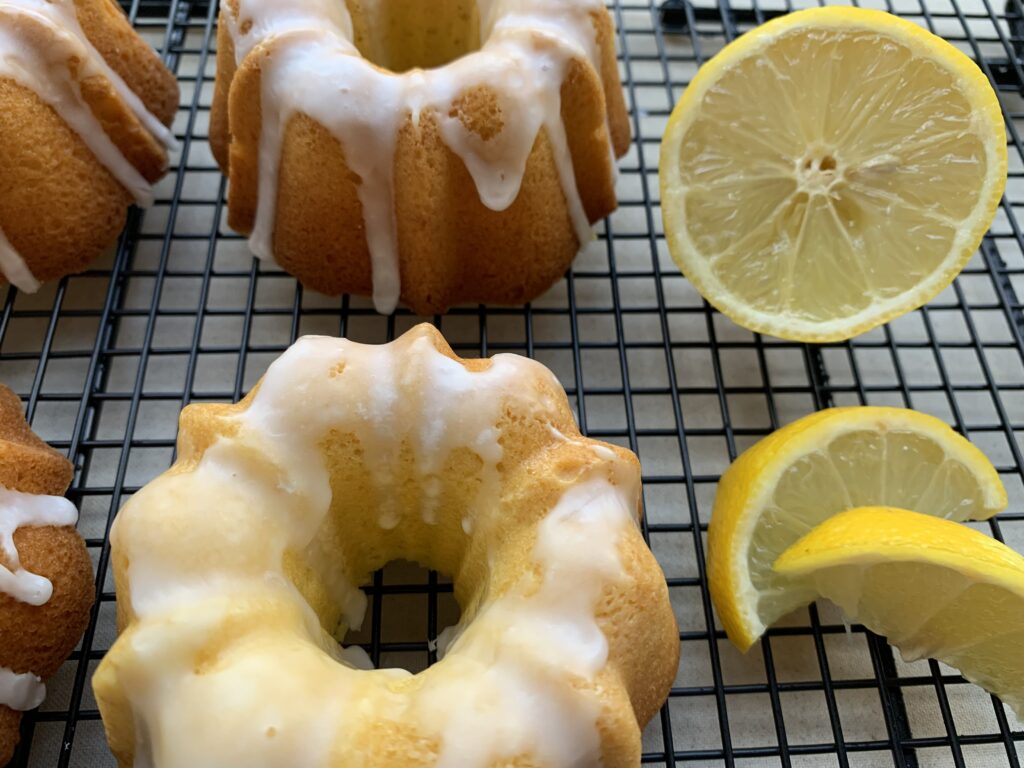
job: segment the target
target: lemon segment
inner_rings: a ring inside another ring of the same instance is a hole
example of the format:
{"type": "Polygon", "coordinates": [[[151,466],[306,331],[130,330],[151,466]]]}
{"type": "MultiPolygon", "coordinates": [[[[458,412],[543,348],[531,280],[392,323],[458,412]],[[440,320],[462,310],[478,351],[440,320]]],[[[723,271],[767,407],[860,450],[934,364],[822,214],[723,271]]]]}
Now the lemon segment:
{"type": "Polygon", "coordinates": [[[840,606],[849,618],[886,637],[908,661],[932,657],[959,669],[964,677],[999,696],[1021,718],[1024,711],[1024,557],[1008,547],[966,526],[910,511],[889,508],[869,507],[845,511],[816,527],[781,555],[774,566],[779,574],[799,582],[840,606]]]}
{"type": "Polygon", "coordinates": [[[781,553],[822,521],[854,506],[883,505],[911,509],[954,520],[987,519],[1006,507],[1008,497],[996,471],[981,451],[939,419],[911,410],[885,407],[832,408],[807,416],[773,433],[744,452],[724,473],[718,485],[708,532],[708,568],[710,592],[727,636],[742,650],[748,649],[775,620],[815,600],[814,589],[776,574],[772,566],[781,553]]]}
{"type": "Polygon", "coordinates": [[[956,48],[912,23],[881,11],[827,6],[793,13],[760,26],[729,45],[701,68],[672,113],[663,141],[659,168],[662,212],[669,249],[678,266],[708,301],[743,327],[790,339],[821,342],[849,338],[927,302],[953,279],[977,248],[991,222],[1005,185],[1007,161],[1005,133],[997,97],[978,67],[956,48]]]}

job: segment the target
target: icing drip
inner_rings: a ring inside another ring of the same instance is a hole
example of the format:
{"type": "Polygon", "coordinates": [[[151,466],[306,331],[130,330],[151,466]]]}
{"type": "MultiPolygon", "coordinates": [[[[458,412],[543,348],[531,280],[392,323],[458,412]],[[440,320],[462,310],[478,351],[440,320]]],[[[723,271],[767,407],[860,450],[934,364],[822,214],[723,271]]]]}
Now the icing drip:
{"type": "Polygon", "coordinates": [[[52,583],[44,577],[30,573],[22,568],[13,537],[17,529],[26,526],[74,526],[78,518],[78,511],[71,502],[62,497],[28,494],[0,487],[0,550],[9,566],[0,565],[0,593],[5,593],[24,603],[35,606],[43,605],[49,600],[52,593],[52,583]]]}
{"type": "Polygon", "coordinates": [[[227,12],[222,16],[234,45],[236,63],[240,64],[256,46],[265,40],[293,32],[323,30],[345,40],[353,40],[352,21],[343,0],[291,0],[287,2],[280,0],[244,0],[244,6],[239,17],[227,12]],[[244,19],[247,25],[240,23],[244,19]]]}
{"type": "Polygon", "coordinates": [[[544,575],[539,589],[532,591],[526,584],[491,604],[464,627],[446,629],[437,640],[438,649],[453,670],[426,685],[415,703],[420,720],[438,719],[443,744],[436,768],[461,768],[492,765],[495,760],[522,754],[535,754],[538,764],[555,766],[600,765],[600,743],[596,726],[598,704],[583,699],[553,676],[538,674],[538,670],[556,670],[572,678],[590,679],[606,665],[608,644],[594,619],[594,607],[605,586],[623,575],[616,547],[620,532],[633,521],[627,496],[632,487],[614,487],[602,477],[593,477],[570,488],[541,522],[533,555],[544,575]],[[448,717],[437,718],[439,712],[450,713],[448,717]]]}
{"type": "Polygon", "coordinates": [[[446,627],[442,630],[434,640],[427,641],[428,649],[437,653],[438,659],[442,659],[446,654],[449,648],[461,633],[461,627],[457,624],[446,627]]]}
{"type": "Polygon", "coordinates": [[[397,135],[404,79],[368,68],[352,44],[327,32],[295,32],[286,37],[296,44],[286,46],[264,64],[262,81],[263,125],[260,142],[260,179],[266,193],[258,196],[256,223],[249,244],[259,258],[273,259],[272,237],[276,212],[276,192],[283,135],[290,119],[298,113],[306,114],[326,127],[345,146],[348,165],[362,180],[357,188],[363,209],[373,272],[373,298],[378,311],[390,314],[397,305],[400,290],[396,220],[394,211],[392,163],[397,135]],[[355,104],[348,94],[355,94],[355,104]]]}
{"type": "Polygon", "coordinates": [[[27,293],[34,293],[39,289],[40,285],[23,259],[10,243],[0,228],[0,272],[10,284],[27,293]]]}
{"type": "MultiPolygon", "coordinates": [[[[400,524],[394,467],[398,466],[402,443],[410,444],[416,459],[417,481],[425,492],[420,514],[427,523],[436,523],[437,494],[445,462],[457,448],[468,448],[483,461],[482,482],[477,492],[477,507],[497,494],[500,481],[496,468],[502,457],[497,424],[502,403],[493,393],[511,385],[520,370],[520,357],[496,355],[489,369],[474,374],[436,350],[426,335],[402,343],[408,346],[400,368],[393,346],[369,346],[323,337],[303,337],[270,367],[251,406],[240,419],[245,430],[262,442],[267,434],[274,438],[263,447],[286,472],[281,482],[289,489],[300,488],[325,509],[330,503],[330,489],[323,457],[313,434],[295,428],[294,393],[308,390],[310,381],[336,381],[362,396],[343,397],[326,393],[315,399],[318,414],[302,421],[319,427],[327,422],[339,431],[356,435],[367,456],[375,457],[367,466],[380,501],[380,527],[390,529],[400,524]],[[339,369],[342,375],[331,377],[339,369]]],[[[471,527],[476,506],[465,511],[471,527]]]]}
{"type": "MultiPolygon", "coordinates": [[[[62,497],[23,493],[0,486],[0,587],[0,592],[28,605],[39,606],[48,602],[52,594],[53,586],[49,579],[29,572],[22,568],[19,555],[14,543],[14,532],[24,526],[74,526],[78,520],[78,511],[71,502],[62,497]]],[[[41,679],[32,673],[17,673],[0,666],[0,703],[18,711],[24,711],[38,707],[45,697],[45,687],[41,679]]]]}
{"type": "Polygon", "coordinates": [[[38,707],[45,698],[46,691],[45,686],[40,678],[30,673],[16,673],[4,667],[0,667],[0,704],[8,707],[16,711],[27,711],[38,707]]]}
{"type": "Polygon", "coordinates": [[[260,191],[250,248],[259,258],[272,259],[280,158],[285,130],[292,117],[303,113],[325,127],[341,144],[349,167],[360,179],[358,190],[363,209],[372,268],[374,303],[379,312],[390,314],[397,305],[401,288],[392,166],[399,129],[410,114],[415,124],[427,109],[436,114],[443,141],[466,165],[484,205],[498,212],[507,209],[517,198],[536,137],[543,129],[550,143],[570,215],[581,246],[593,236],[578,190],[561,111],[561,87],[569,60],[584,57],[599,67],[599,53],[589,13],[605,6],[596,0],[568,3],[552,0],[479,0],[482,49],[439,68],[395,74],[371,66],[352,43],[352,21],[343,2],[304,0],[294,5],[280,0],[239,0],[238,17],[226,14],[239,65],[258,44],[273,46],[274,54],[261,62],[263,120],[259,150],[260,191]],[[502,114],[516,116],[486,141],[463,125],[454,106],[461,95],[478,87],[487,87],[497,96],[502,114]]]}
{"type": "Polygon", "coordinates": [[[615,453],[605,445],[582,439],[571,439],[552,425],[548,425],[548,429],[553,436],[562,441],[586,447],[590,450],[602,460],[611,461],[615,460],[615,453]]]}
{"type": "MultiPolygon", "coordinates": [[[[78,21],[73,0],[0,0],[0,78],[8,78],[34,92],[76,133],[97,159],[142,207],[151,205],[154,199],[152,187],[116,146],[84,101],[80,89],[80,82],[94,76],[105,78],[143,126],[169,151],[176,149],[177,143],[172,132],[147,110],[141,100],[108,64],[89,41],[78,21]],[[46,45],[40,45],[17,27],[26,22],[47,30],[46,45]],[[69,61],[76,62],[75,75],[69,68],[69,61]]],[[[28,292],[34,292],[39,286],[24,261],[0,231],[0,269],[11,284],[28,292]]]]}
{"type": "Polygon", "coordinates": [[[351,646],[340,650],[338,656],[339,660],[358,670],[373,670],[374,666],[371,659],[364,649],[358,646],[351,646]]]}
{"type": "MultiPolygon", "coordinates": [[[[327,434],[355,434],[378,493],[386,493],[378,466],[397,462],[402,444],[411,450],[421,486],[455,449],[469,449],[480,457],[487,499],[501,497],[496,467],[503,453],[495,425],[506,410],[548,424],[560,421],[560,407],[536,382],[554,379],[542,365],[513,355],[497,355],[489,367],[471,372],[436,350],[422,329],[380,348],[325,338],[304,337],[269,368],[247,409],[229,418],[235,422],[190,470],[164,475],[135,496],[114,522],[115,543],[127,563],[132,609],[138,621],[117,658],[137,728],[136,766],[325,766],[338,764],[361,732],[391,719],[410,724],[438,746],[438,768],[482,768],[531,756],[531,765],[600,766],[600,695],[586,691],[607,664],[608,646],[594,613],[603,591],[624,577],[618,542],[633,524],[640,481],[634,467],[612,455],[594,464],[550,506],[521,555],[537,564],[477,611],[473,620],[444,631],[436,643],[444,658],[412,684],[405,669],[373,670],[359,649],[338,650],[284,574],[282,562],[286,551],[307,551],[334,503],[322,444],[327,434]],[[158,521],[172,508],[185,516],[174,528],[195,541],[185,558],[167,549],[158,521]],[[256,627],[253,637],[224,642],[223,622],[230,613],[238,627],[256,627]],[[197,658],[208,658],[211,641],[218,647],[217,664],[197,674],[197,658]],[[208,719],[210,701],[219,704],[216,727],[208,719]],[[247,609],[275,611],[246,617],[247,609]]],[[[467,518],[501,514],[492,507],[466,511],[467,518]]]]}

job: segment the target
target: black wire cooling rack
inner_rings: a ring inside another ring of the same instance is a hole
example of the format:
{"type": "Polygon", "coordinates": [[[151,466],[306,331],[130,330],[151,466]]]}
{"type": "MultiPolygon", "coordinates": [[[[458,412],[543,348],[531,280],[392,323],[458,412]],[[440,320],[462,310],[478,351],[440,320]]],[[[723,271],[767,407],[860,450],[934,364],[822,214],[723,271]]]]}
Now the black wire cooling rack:
{"type": "MultiPolygon", "coordinates": [[[[682,662],[669,702],[645,733],[644,764],[667,766],[896,766],[1019,767],[1024,759],[1024,729],[1002,705],[936,662],[904,663],[883,641],[856,627],[848,633],[839,615],[825,605],[794,615],[744,657],[733,649],[715,623],[706,586],[704,533],[717,478],[735,454],[782,423],[834,404],[896,404],[934,413],[970,437],[995,462],[1011,495],[1010,511],[980,528],[1024,552],[1024,314],[1024,238],[1016,216],[1024,200],[1024,147],[1021,142],[1024,18],[1020,0],[998,9],[988,0],[904,0],[880,5],[940,33],[975,59],[997,87],[1004,106],[1010,151],[1010,180],[993,229],[963,275],[928,307],[848,343],[814,347],[764,338],[739,329],[706,305],[670,263],[660,227],[656,178],[659,141],[672,105],[702,62],[743,31],[793,7],[788,0],[752,3],[621,0],[611,5],[619,31],[622,77],[632,115],[634,147],[620,165],[619,206],[564,280],[533,305],[514,309],[464,307],[432,319],[464,357],[512,351],[536,357],[556,371],[574,401],[585,433],[632,448],[644,461],[645,534],[665,569],[680,625],[682,662]]],[[[206,135],[214,74],[215,6],[205,2],[136,0],[125,10],[179,76],[183,97],[174,128],[183,143],[153,209],[133,212],[116,249],[96,267],[31,296],[7,292],[0,317],[0,379],[20,392],[36,429],[75,461],[78,472],[69,496],[83,509],[80,526],[95,561],[99,600],[80,648],[50,683],[47,703],[26,717],[14,766],[111,766],[89,678],[114,637],[114,598],[106,536],[114,513],[131,493],[170,464],[179,410],[189,402],[237,400],[297,335],[318,332],[383,343],[421,319],[404,312],[381,318],[363,299],[330,299],[302,291],[290,277],[252,260],[243,241],[224,225],[225,186],[210,153],[206,135]]],[[[427,642],[459,614],[446,580],[409,564],[394,564],[373,578],[367,627],[357,637],[377,664],[420,669],[435,660],[427,642]]]]}

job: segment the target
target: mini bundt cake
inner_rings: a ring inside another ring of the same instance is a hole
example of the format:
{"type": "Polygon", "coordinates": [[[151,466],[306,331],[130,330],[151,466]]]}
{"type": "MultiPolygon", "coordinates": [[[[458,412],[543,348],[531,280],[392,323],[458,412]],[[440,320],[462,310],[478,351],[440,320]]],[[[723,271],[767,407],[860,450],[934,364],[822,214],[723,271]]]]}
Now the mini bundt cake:
{"type": "Polygon", "coordinates": [[[192,405],[182,413],[177,464],[130,499],[114,523],[111,543],[121,634],[93,677],[94,689],[111,747],[121,766],[363,768],[546,768],[639,766],[642,728],[666,698],[678,663],[679,638],[663,574],[639,532],[640,471],[632,452],[581,437],[560,384],[544,366],[516,355],[461,361],[431,326],[421,325],[387,346],[369,346],[323,337],[304,337],[272,365],[254,391],[237,405],[192,405]],[[336,639],[361,622],[367,599],[357,586],[393,558],[413,560],[452,575],[462,617],[439,662],[415,676],[402,669],[366,669],[366,655],[342,650],[336,639]]]}
{"type": "Polygon", "coordinates": [[[87,625],[94,596],[92,567],[85,544],[75,529],[77,510],[63,495],[72,480],[72,464],[36,436],[23,419],[21,402],[15,394],[0,384],[0,767],[9,763],[17,743],[22,712],[40,705],[45,696],[44,680],[54,674],[78,642],[87,625]]]}
{"type": "Polygon", "coordinates": [[[21,290],[33,292],[42,282],[80,271],[116,239],[132,201],[145,206],[153,201],[152,184],[164,174],[175,138],[168,128],[178,104],[177,81],[133,29],[114,0],[4,0],[0,5],[0,276],[21,290]]]}
{"type": "Polygon", "coordinates": [[[582,245],[592,238],[591,224],[615,209],[615,158],[628,150],[630,131],[617,68],[612,20],[602,0],[226,0],[222,7],[218,35],[218,64],[210,133],[215,157],[230,180],[229,225],[248,236],[254,254],[273,259],[308,287],[327,294],[372,294],[378,311],[390,313],[401,299],[419,313],[433,313],[463,301],[515,304],[535,298],[563,274],[582,245]]]}

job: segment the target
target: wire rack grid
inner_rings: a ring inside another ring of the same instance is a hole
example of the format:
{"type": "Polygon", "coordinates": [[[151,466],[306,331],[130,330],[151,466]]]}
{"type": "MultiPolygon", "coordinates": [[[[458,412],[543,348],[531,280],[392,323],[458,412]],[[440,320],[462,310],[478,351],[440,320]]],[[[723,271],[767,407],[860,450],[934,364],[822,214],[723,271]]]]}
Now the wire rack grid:
{"type": "MultiPolygon", "coordinates": [[[[839,614],[825,604],[789,617],[746,656],[736,653],[716,623],[706,586],[705,527],[717,479],[736,453],[775,428],[816,409],[837,404],[895,404],[936,414],[970,437],[995,462],[1011,496],[1010,511],[979,528],[1024,552],[1024,313],[1024,239],[1016,215],[1024,201],[1024,146],[1021,142],[1024,24],[1020,0],[997,10],[989,0],[895,0],[879,5],[940,33],[975,59],[997,87],[1004,106],[1010,153],[1010,182],[991,232],[963,275],[929,306],[850,342],[817,347],[760,337],[738,328],[705,304],[671,264],[660,228],[656,178],[659,141],[671,107],[702,62],[736,36],[767,18],[794,9],[789,0],[669,0],[661,10],[652,0],[619,0],[609,4],[618,26],[622,77],[632,116],[634,145],[620,165],[619,206],[562,281],[538,301],[524,308],[461,307],[433,320],[463,357],[513,351],[537,358],[554,370],[570,393],[583,432],[636,450],[644,464],[644,533],[665,571],[680,627],[682,662],[669,701],[645,732],[643,764],[665,766],[935,766],[1019,768],[1024,758],[1024,728],[1003,705],[936,662],[904,663],[885,642],[857,627],[848,632],[839,614]]],[[[224,226],[225,187],[206,138],[214,72],[215,4],[185,0],[134,0],[124,9],[179,76],[183,94],[175,129],[183,143],[152,209],[132,212],[118,246],[94,268],[29,296],[7,291],[0,316],[0,378],[23,396],[33,427],[75,461],[78,473],[69,495],[82,508],[80,527],[95,562],[98,602],[81,646],[51,682],[44,706],[26,717],[14,766],[113,766],[88,681],[116,633],[107,536],[113,516],[125,499],[172,461],[178,413],[189,402],[238,400],[282,350],[303,333],[327,333],[379,344],[423,319],[404,312],[381,318],[363,298],[330,299],[303,291],[289,276],[251,259],[244,241],[224,226]]],[[[366,628],[346,641],[362,643],[376,664],[420,670],[437,659],[427,642],[459,616],[446,579],[416,566],[396,562],[373,577],[366,628]]]]}

